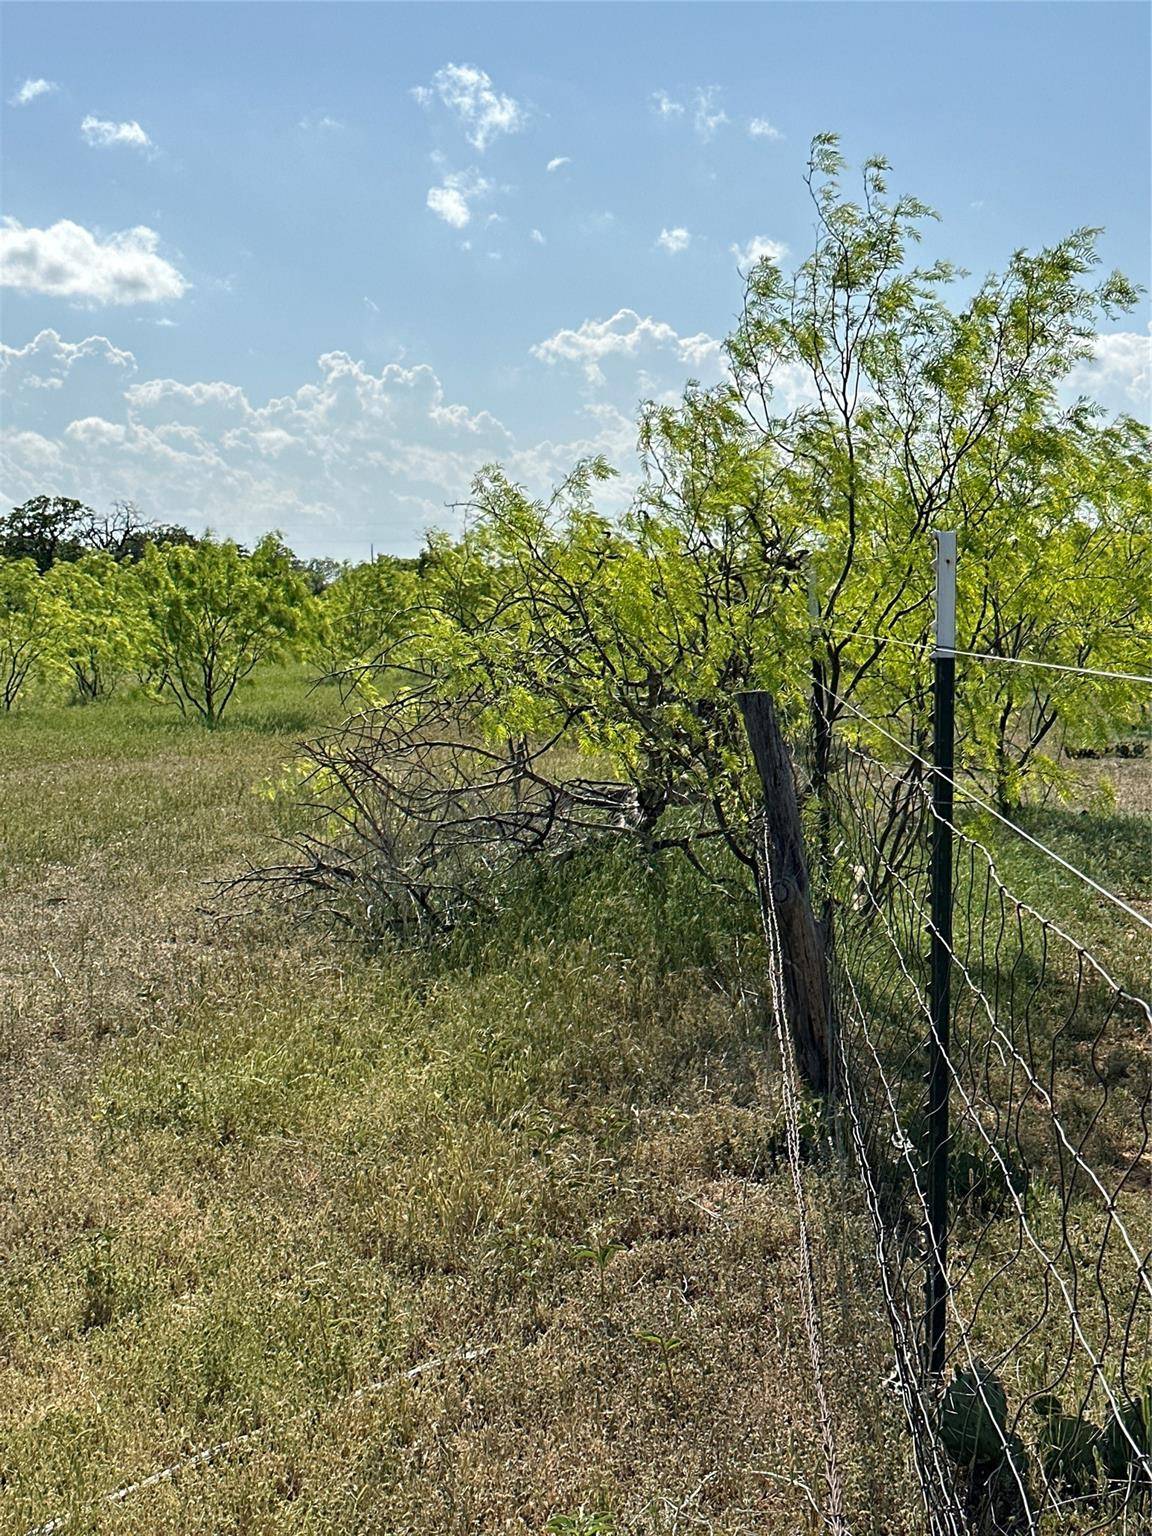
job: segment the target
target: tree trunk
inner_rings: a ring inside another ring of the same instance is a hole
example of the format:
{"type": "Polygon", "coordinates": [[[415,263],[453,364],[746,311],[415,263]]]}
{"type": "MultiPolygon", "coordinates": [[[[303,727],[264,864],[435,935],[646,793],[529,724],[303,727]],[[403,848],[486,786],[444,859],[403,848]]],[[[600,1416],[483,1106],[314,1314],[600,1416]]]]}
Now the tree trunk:
{"type": "Polygon", "coordinates": [[[755,691],[737,696],[764,793],[766,828],[771,868],[761,872],[764,902],[771,902],[780,939],[788,1025],[801,1075],[816,1092],[825,1093],[829,1085],[829,1040],[830,1004],[824,929],[812,912],[810,885],[792,767],[770,694],[755,691]]]}

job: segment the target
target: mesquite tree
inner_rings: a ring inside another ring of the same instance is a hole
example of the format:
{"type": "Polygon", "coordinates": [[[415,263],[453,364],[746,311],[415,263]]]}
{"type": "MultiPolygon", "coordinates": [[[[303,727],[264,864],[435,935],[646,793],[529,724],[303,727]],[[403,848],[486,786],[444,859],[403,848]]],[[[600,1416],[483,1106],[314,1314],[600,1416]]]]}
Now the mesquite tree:
{"type": "Polygon", "coordinates": [[[159,690],[173,698],[183,713],[191,711],[211,727],[217,725],[240,683],[262,662],[282,657],[310,631],[314,601],[303,578],[293,568],[289,554],[276,536],[267,535],[249,556],[233,542],[206,538],[194,545],[161,548],[151,545],[137,568],[149,620],[148,655],[159,690]]]}
{"type": "Polygon", "coordinates": [[[366,672],[379,665],[390,647],[410,630],[412,610],[419,600],[420,582],[414,562],[382,555],[370,561],[342,570],[320,595],[312,653],[328,675],[342,674],[353,684],[366,672]]]}
{"type": "Polygon", "coordinates": [[[70,670],[75,698],[85,702],[111,695],[121,678],[136,670],[148,650],[149,626],[143,591],[134,566],[119,563],[110,553],[96,553],[53,565],[41,579],[56,601],[53,649],[58,659],[70,670]]]}
{"type": "MultiPolygon", "coordinates": [[[[766,257],[749,274],[742,318],[728,345],[734,383],[717,392],[717,405],[738,405],[746,423],[749,452],[769,456],[779,469],[786,529],[810,549],[819,613],[814,702],[817,743],[856,706],[906,735],[917,753],[926,747],[925,665],[889,642],[926,646],[931,618],[930,530],[955,527],[960,535],[959,644],[963,649],[1076,663],[1136,661],[1148,644],[1148,620],[1137,615],[1134,597],[1149,574],[1149,431],[1129,417],[1110,422],[1086,402],[1062,403],[1060,388],[1074,364],[1090,354],[1099,321],[1133,305],[1136,290],[1118,273],[1096,281],[1096,231],[1083,229],[1036,253],[1016,252],[1002,274],[988,275],[965,301],[954,300],[963,275],[946,261],[917,266],[911,256],[932,210],[915,198],[888,196],[884,160],[866,162],[859,202],[842,192],[843,161],[833,135],[815,140],[807,179],[818,223],[815,248],[789,277],[766,257]],[[1115,580],[1088,577],[1112,564],[1115,580]]],[[[1006,676],[1003,669],[963,669],[961,709],[968,760],[991,769],[1001,803],[1016,803],[1027,774],[1057,774],[1055,759],[1043,751],[1058,721],[1089,732],[1099,729],[1101,693],[1006,676]]]]}
{"type": "Polygon", "coordinates": [[[55,642],[58,631],[59,613],[57,601],[31,558],[11,559],[0,555],[0,704],[6,712],[11,710],[37,672],[52,670],[55,664],[55,642]]]}

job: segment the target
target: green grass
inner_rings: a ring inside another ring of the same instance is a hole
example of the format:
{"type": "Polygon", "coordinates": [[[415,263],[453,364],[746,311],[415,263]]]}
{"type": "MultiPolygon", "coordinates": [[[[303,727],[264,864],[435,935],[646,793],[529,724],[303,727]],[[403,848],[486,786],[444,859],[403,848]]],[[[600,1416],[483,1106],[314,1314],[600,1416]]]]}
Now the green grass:
{"type": "MultiPolygon", "coordinates": [[[[292,671],[262,676],[214,733],[142,699],[18,711],[0,723],[5,764],[0,982],[4,990],[0,1327],[0,1528],[17,1532],[57,1517],[78,1533],[530,1533],[597,1514],[623,1532],[817,1530],[807,1489],[820,1487],[819,1441],[798,1295],[796,1218],[780,1160],[778,1081],[759,1003],[760,959],[746,912],[718,902],[683,867],[643,876],[618,859],[589,859],[525,888],[496,925],[462,932],[437,950],[367,952],[267,914],[214,919],[214,883],[270,851],[280,812],[254,791],[337,703],[292,671]],[[109,1506],[102,1496],[213,1445],[230,1448],[109,1506]],[[581,1253],[613,1243],[602,1271],[581,1253]],[[680,1341],[671,1356],[642,1337],[680,1341]]],[[[855,1529],[890,1536],[918,1528],[896,1403],[882,1386],[886,1346],[858,1203],[831,1169],[810,1169],[815,1246],[824,1280],[830,1391],[855,1529]]]]}

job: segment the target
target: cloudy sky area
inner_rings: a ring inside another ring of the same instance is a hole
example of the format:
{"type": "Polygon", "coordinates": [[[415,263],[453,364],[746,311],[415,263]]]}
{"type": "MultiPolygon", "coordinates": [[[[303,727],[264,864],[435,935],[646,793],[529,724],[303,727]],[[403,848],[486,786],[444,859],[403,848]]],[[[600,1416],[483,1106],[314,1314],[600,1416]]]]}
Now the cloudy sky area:
{"type": "MultiPolygon", "coordinates": [[[[893,161],[892,187],[925,196],[944,217],[926,245],[982,275],[1018,247],[1056,239],[1079,224],[1104,226],[1103,258],[1146,285],[1149,214],[1149,11],[1143,4],[469,5],[9,5],[2,74],[5,162],[0,240],[4,406],[0,493],[6,506],[44,490],[102,504],[127,496],[152,515],[250,539],[274,525],[304,554],[414,551],[428,525],[448,525],[476,467],[495,458],[537,490],[594,450],[628,466],[636,401],[720,376],[720,343],[740,303],[739,266],[766,248],[787,264],[808,252],[813,224],[802,177],[810,135],[836,129],[853,161],[878,150],[893,161]]],[[[1115,323],[1073,383],[1115,409],[1148,413],[1147,311],[1115,323]]]]}

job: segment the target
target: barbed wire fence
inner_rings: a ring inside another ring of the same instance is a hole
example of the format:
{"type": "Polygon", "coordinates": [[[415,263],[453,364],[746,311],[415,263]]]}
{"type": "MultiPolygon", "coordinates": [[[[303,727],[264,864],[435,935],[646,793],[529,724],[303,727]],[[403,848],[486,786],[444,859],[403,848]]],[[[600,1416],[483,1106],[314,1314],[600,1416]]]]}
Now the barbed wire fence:
{"type": "MultiPolygon", "coordinates": [[[[989,825],[1071,886],[1082,881],[1096,905],[1122,915],[1129,934],[1152,939],[1151,919],[998,809],[952,767],[953,699],[957,655],[993,664],[1005,658],[954,650],[954,536],[943,535],[938,563],[938,631],[933,656],[933,724],[876,719],[829,689],[838,719],[811,844],[834,922],[827,927],[827,1102],[838,1145],[858,1176],[871,1225],[897,1388],[909,1431],[927,1527],[935,1536],[981,1536],[990,1532],[1140,1532],[1152,1528],[1152,1196],[1150,1192],[1152,1010],[1131,982],[1006,882],[986,838],[989,825]]],[[[777,838],[764,836],[768,948],[781,939],[772,910],[795,897],[777,838]]],[[[789,967],[770,966],[778,1019],[789,967]]]]}

